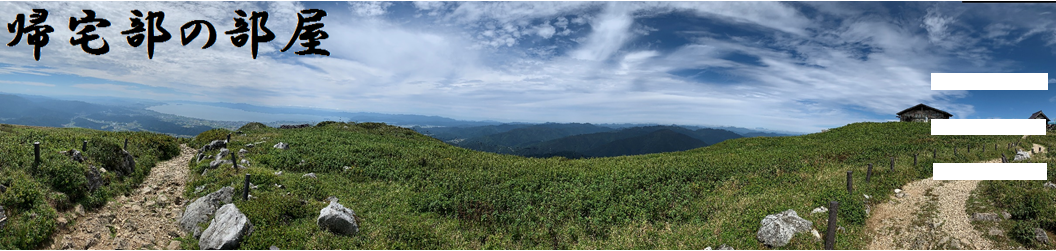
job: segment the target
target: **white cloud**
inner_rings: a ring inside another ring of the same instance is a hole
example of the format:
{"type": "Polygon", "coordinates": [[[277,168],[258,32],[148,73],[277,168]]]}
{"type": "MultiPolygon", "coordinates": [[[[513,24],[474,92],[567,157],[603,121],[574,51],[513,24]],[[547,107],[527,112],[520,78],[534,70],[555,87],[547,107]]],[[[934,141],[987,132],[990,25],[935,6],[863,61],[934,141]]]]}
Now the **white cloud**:
{"type": "Polygon", "coordinates": [[[54,84],[40,83],[41,82],[20,81],[0,80],[0,84],[22,85],[35,86],[52,87],[56,86],[54,84]]]}
{"type": "Polygon", "coordinates": [[[633,37],[629,29],[634,20],[625,6],[617,4],[609,4],[604,11],[591,25],[594,30],[588,37],[586,43],[576,50],[570,53],[570,56],[577,59],[595,61],[608,59],[613,54],[617,52],[627,41],[633,37]]]}

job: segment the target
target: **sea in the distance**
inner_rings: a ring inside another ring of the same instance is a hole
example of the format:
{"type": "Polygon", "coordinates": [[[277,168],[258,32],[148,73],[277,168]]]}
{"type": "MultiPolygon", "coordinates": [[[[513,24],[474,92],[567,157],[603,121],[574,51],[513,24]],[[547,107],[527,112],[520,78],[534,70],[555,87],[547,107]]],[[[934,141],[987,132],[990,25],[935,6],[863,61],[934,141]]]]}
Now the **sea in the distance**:
{"type": "Polygon", "coordinates": [[[237,109],[207,105],[179,103],[168,103],[168,104],[149,107],[146,109],[157,112],[200,119],[222,121],[243,121],[264,122],[287,121],[324,121],[328,120],[341,121],[341,118],[312,115],[296,114],[278,114],[253,112],[237,109]]]}

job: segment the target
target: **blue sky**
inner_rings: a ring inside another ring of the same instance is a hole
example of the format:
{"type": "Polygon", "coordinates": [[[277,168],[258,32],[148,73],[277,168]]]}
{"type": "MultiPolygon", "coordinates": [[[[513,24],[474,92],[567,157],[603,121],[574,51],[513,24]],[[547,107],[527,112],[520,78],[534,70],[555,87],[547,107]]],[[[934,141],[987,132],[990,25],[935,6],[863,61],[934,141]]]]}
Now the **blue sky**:
{"type": "MultiPolygon", "coordinates": [[[[458,119],[533,122],[646,123],[698,125],[723,125],[807,132],[863,121],[889,121],[901,110],[922,102],[947,111],[959,118],[1024,118],[1041,109],[1056,114],[1056,91],[930,91],[930,72],[1051,73],[1056,55],[1056,4],[963,4],[959,2],[39,2],[1,2],[0,18],[6,23],[36,7],[49,10],[48,24],[55,28],[38,62],[33,60],[32,49],[24,39],[15,47],[0,46],[0,92],[52,95],[120,96],[152,99],[251,103],[255,105],[312,107],[362,112],[434,115],[458,119]],[[233,28],[234,9],[269,12],[268,26],[277,38],[260,46],[257,59],[251,59],[249,46],[235,48],[227,35],[218,34],[215,45],[203,51],[204,34],[186,46],[180,44],[179,25],[198,18],[212,23],[220,34],[233,28]],[[320,41],[331,56],[300,56],[281,51],[295,28],[298,10],[319,8],[329,13],[322,21],[330,38],[320,41]],[[119,32],[128,29],[131,9],[166,12],[164,26],[174,38],[155,46],[154,59],[148,59],[145,46],[131,48],[119,32]],[[68,18],[83,16],[80,9],[91,9],[114,25],[95,31],[110,43],[110,53],[92,56],[69,44],[68,18]]],[[[0,42],[11,42],[13,34],[0,31],[0,42]]]]}

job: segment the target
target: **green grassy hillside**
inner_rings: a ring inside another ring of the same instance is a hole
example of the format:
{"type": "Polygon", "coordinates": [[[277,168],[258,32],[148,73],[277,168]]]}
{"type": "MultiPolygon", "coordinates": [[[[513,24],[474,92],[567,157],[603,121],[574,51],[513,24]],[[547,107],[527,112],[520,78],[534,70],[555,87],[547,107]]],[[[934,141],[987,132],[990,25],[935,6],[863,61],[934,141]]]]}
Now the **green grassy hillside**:
{"type": "Polygon", "coordinates": [[[0,184],[8,188],[0,196],[0,203],[6,212],[7,218],[6,224],[0,231],[0,249],[37,249],[55,231],[56,219],[78,204],[90,209],[104,205],[111,197],[129,192],[146,177],[152,167],[159,161],[169,159],[179,154],[179,148],[175,139],[166,135],[143,132],[108,132],[76,128],[46,128],[0,124],[0,184]],[[135,172],[127,176],[121,176],[109,171],[102,174],[104,185],[93,191],[89,190],[86,175],[90,165],[110,169],[116,162],[126,138],[130,140],[128,150],[135,157],[136,165],[135,172]],[[83,140],[89,140],[87,152],[82,154],[88,159],[82,164],[59,152],[73,149],[81,150],[83,140]],[[41,163],[35,163],[33,145],[35,141],[41,142],[41,163]]]}
{"type": "MultiPolygon", "coordinates": [[[[234,202],[255,226],[256,231],[243,242],[242,249],[266,249],[272,245],[285,249],[697,249],[724,244],[740,249],[765,249],[754,237],[763,216],[793,208],[824,233],[826,216],[808,214],[812,208],[840,200],[839,224],[847,230],[838,234],[836,249],[862,249],[866,246],[863,194],[885,199],[893,189],[913,180],[931,176],[931,162],[972,162],[1000,157],[1005,144],[1019,139],[1012,136],[931,136],[927,123],[857,123],[820,133],[792,137],[731,139],[711,146],[680,152],[572,160],[561,158],[538,159],[473,151],[452,146],[410,130],[376,123],[327,123],[312,128],[278,129],[249,124],[232,137],[233,152],[251,142],[258,146],[248,149],[249,169],[236,170],[227,165],[202,173],[209,163],[191,163],[191,180],[184,197],[195,198],[225,186],[233,186],[240,195],[244,173],[252,174],[251,182],[260,187],[250,192],[257,199],[234,202]],[[336,236],[318,228],[315,221],[328,196],[335,196],[361,218],[359,236],[352,237],[336,236]],[[845,179],[847,170],[854,170],[854,194],[847,194],[845,179]],[[870,183],[864,182],[867,163],[877,163],[870,183]],[[277,141],[291,144],[288,150],[271,148],[277,141]],[[887,171],[891,156],[896,157],[895,171],[887,171]],[[301,178],[307,172],[314,172],[319,179],[301,178]],[[912,166],[913,153],[920,153],[918,165],[912,166]],[[970,154],[963,148],[970,143],[975,146],[970,154]],[[931,158],[931,149],[937,149],[938,159],[931,158]],[[194,193],[197,186],[205,186],[204,192],[194,193]],[[993,144],[1001,144],[1002,151],[993,150],[993,144]],[[980,145],[990,146],[986,152],[979,151],[980,145]],[[958,156],[953,154],[953,146],[959,146],[958,156]]],[[[823,244],[807,236],[796,236],[785,249],[821,249],[823,244]]],[[[192,148],[227,135],[226,129],[203,132],[192,143],[192,148]]],[[[197,248],[196,241],[185,240],[182,248],[197,248]]]]}

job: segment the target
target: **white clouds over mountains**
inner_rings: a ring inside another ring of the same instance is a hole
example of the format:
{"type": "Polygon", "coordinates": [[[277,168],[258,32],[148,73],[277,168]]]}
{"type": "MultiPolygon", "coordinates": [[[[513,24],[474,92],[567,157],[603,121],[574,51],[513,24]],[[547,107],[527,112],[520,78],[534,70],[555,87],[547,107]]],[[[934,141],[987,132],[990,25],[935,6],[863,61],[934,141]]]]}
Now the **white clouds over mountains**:
{"type": "MultiPolygon", "coordinates": [[[[1,84],[39,88],[95,87],[100,92],[125,93],[162,99],[178,98],[271,105],[296,105],[373,112],[437,115],[455,118],[537,122],[633,122],[726,125],[808,131],[864,120],[884,121],[903,108],[922,102],[944,107],[959,117],[973,114],[973,107],[954,102],[963,92],[930,92],[929,73],[960,69],[1000,72],[1011,66],[991,56],[995,47],[1016,45],[1030,36],[1050,37],[1053,29],[1028,21],[1041,15],[1043,8],[1000,7],[997,12],[1018,13],[1019,18],[986,14],[987,8],[962,7],[951,3],[898,3],[910,11],[878,7],[873,3],[707,2],[356,2],[345,3],[235,2],[42,2],[0,2],[0,19],[9,22],[19,13],[30,13],[32,8],[47,8],[51,13],[47,23],[56,29],[39,62],[32,61],[32,48],[23,42],[16,47],[0,47],[0,75],[46,74],[33,79],[5,80],[1,84]],[[314,7],[328,11],[323,30],[331,36],[319,46],[332,52],[330,57],[293,55],[292,51],[278,52],[290,38],[297,21],[298,10],[314,7]],[[166,12],[165,27],[174,38],[155,46],[154,59],[147,59],[145,46],[129,47],[120,31],[128,29],[131,9],[166,12]],[[234,28],[233,10],[269,11],[268,26],[277,38],[260,46],[257,59],[250,58],[249,45],[238,49],[223,32],[234,28]],[[96,31],[110,43],[111,51],[103,56],[92,56],[69,44],[68,17],[82,17],[81,9],[91,9],[114,25],[96,31]],[[186,46],[180,45],[179,25],[198,18],[212,22],[219,34],[213,46],[202,51],[205,34],[186,46]],[[53,76],[65,74],[104,80],[110,85],[92,85],[53,76]],[[973,18],[991,22],[979,27],[966,21],[973,18]],[[174,90],[170,93],[151,92],[152,88],[174,90]]],[[[14,35],[0,31],[0,41],[9,42],[14,35]]]]}

